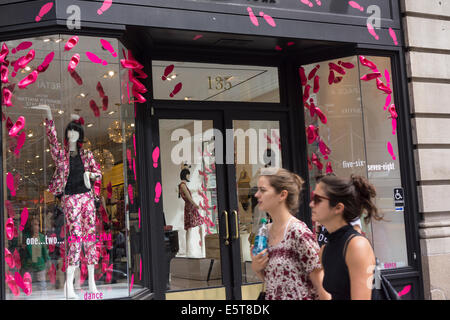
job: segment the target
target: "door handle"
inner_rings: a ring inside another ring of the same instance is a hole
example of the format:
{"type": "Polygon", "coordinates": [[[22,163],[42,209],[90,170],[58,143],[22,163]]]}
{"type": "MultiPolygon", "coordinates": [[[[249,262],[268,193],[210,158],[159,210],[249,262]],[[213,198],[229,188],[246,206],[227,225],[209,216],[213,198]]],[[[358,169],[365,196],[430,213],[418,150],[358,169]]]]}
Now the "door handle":
{"type": "Polygon", "coordinates": [[[228,213],[225,209],[223,212],[223,213],[225,216],[226,235],[225,240],[225,245],[229,246],[229,234],[228,217],[228,213]]]}
{"type": "Polygon", "coordinates": [[[239,239],[240,235],[239,234],[239,227],[238,218],[238,214],[236,210],[233,210],[232,214],[233,213],[235,217],[235,219],[236,235],[232,238],[235,239],[239,239]]]}

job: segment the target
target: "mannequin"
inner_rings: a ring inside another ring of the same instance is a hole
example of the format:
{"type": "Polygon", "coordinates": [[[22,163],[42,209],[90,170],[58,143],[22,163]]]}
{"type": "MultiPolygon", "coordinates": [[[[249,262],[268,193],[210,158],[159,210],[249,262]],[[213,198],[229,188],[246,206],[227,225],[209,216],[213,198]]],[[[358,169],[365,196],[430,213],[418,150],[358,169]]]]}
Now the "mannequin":
{"type": "Polygon", "coordinates": [[[179,185],[179,197],[181,196],[185,202],[184,211],[184,228],[186,231],[186,256],[189,257],[190,255],[189,245],[191,238],[191,229],[195,227],[199,226],[200,245],[203,249],[203,231],[202,226],[204,223],[204,221],[198,210],[200,207],[196,204],[192,198],[191,192],[188,188],[186,183],[190,181],[190,173],[189,169],[185,168],[181,170],[180,176],[181,182],[179,185]]]}
{"type": "Polygon", "coordinates": [[[56,195],[64,194],[61,199],[66,221],[69,228],[68,241],[69,250],[67,255],[68,261],[66,280],[64,287],[65,297],[69,299],[78,299],[78,295],[75,293],[73,283],[75,270],[79,264],[81,248],[81,241],[84,245],[88,263],[88,274],[89,292],[98,293],[95,283],[94,268],[98,261],[95,244],[94,242],[84,241],[79,239],[95,238],[95,211],[94,194],[91,188],[91,180],[101,180],[100,166],[95,160],[91,152],[82,148],[84,136],[83,121],[79,116],[73,115],[73,119],[68,125],[65,131],[64,149],[57,139],[50,107],[45,104],[31,108],[46,111],[47,116],[45,124],[52,157],[55,162],[56,169],[49,186],[49,191],[56,195]]]}
{"type": "Polygon", "coordinates": [[[250,194],[249,196],[250,188],[250,177],[246,170],[244,169],[243,169],[240,174],[240,179],[239,177],[238,184],[239,200],[245,212],[247,210],[249,206],[249,202],[250,194]]]}

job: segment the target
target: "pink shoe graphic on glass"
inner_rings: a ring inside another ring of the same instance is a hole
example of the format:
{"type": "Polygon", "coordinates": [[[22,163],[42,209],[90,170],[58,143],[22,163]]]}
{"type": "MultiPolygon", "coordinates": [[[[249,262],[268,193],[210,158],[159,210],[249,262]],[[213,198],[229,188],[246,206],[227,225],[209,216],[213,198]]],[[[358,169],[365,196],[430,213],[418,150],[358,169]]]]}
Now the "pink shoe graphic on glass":
{"type": "Polygon", "coordinates": [[[99,117],[100,116],[100,112],[98,107],[95,101],[94,100],[90,100],[90,107],[93,112],[95,117],[99,117]]]}
{"type": "Polygon", "coordinates": [[[131,184],[129,184],[128,187],[128,193],[131,205],[132,204],[134,203],[133,191],[133,188],[131,184]]]}
{"type": "Polygon", "coordinates": [[[400,297],[405,295],[409,293],[412,287],[411,285],[409,285],[405,286],[399,293],[398,291],[398,294],[400,297]]]}
{"type": "Polygon", "coordinates": [[[347,69],[353,69],[355,67],[354,64],[353,64],[349,62],[338,61],[338,64],[342,66],[347,69]]]}
{"type": "Polygon", "coordinates": [[[181,82],[176,85],[175,86],[173,90],[169,95],[172,99],[178,92],[180,92],[182,88],[182,84],[181,82]]]}
{"type": "Polygon", "coordinates": [[[310,91],[311,87],[309,84],[305,86],[304,91],[303,98],[303,102],[305,102],[309,99],[310,95],[310,91]]]}
{"type": "Polygon", "coordinates": [[[269,15],[268,15],[261,11],[260,13],[259,11],[259,15],[264,18],[267,23],[272,27],[276,27],[276,23],[273,18],[269,15]]]}
{"type": "Polygon", "coordinates": [[[117,54],[112,46],[107,40],[101,39],[100,40],[100,41],[103,47],[104,48],[108,51],[110,52],[113,57],[117,57],[117,54]]]}
{"type": "Polygon", "coordinates": [[[326,172],[327,174],[332,173],[333,173],[333,171],[332,167],[331,162],[327,162],[326,167],[326,172]]]}
{"type": "Polygon", "coordinates": [[[32,278],[30,273],[29,272],[25,272],[23,278],[23,282],[24,286],[23,290],[24,292],[27,296],[31,295],[32,291],[32,278]]]}
{"type": "Polygon", "coordinates": [[[15,266],[17,269],[21,269],[21,258],[18,250],[16,249],[15,249],[13,254],[13,258],[15,266]]]}
{"type": "Polygon", "coordinates": [[[78,44],[79,38],[78,36],[73,36],[67,41],[64,47],[64,51],[69,51],[71,50],[78,44]]]}
{"type": "Polygon", "coordinates": [[[153,167],[156,168],[158,167],[158,161],[160,154],[160,150],[158,146],[153,150],[152,155],[153,163],[153,167]]]}
{"type": "Polygon", "coordinates": [[[15,234],[15,227],[14,222],[12,218],[8,218],[6,224],[5,223],[6,235],[8,240],[12,240],[14,238],[15,234]]]}
{"type": "Polygon", "coordinates": [[[315,112],[318,116],[320,120],[323,124],[326,124],[327,122],[327,117],[323,113],[319,107],[316,107],[315,110],[315,112]]]}
{"type": "Polygon", "coordinates": [[[397,160],[396,159],[393,149],[391,142],[389,141],[387,144],[387,149],[393,160],[397,160]]]}
{"type": "Polygon", "coordinates": [[[379,36],[377,35],[373,26],[368,22],[367,24],[367,28],[370,34],[377,40],[379,40],[379,36]]]}
{"type": "Polygon", "coordinates": [[[349,1],[348,4],[352,7],[356,9],[361,11],[362,13],[364,10],[364,8],[357,3],[358,2],[353,1],[349,1]]]}
{"type": "Polygon", "coordinates": [[[395,105],[393,104],[391,104],[389,108],[389,110],[388,110],[391,115],[391,118],[395,119],[399,116],[398,115],[396,111],[395,105]]]}
{"type": "Polygon", "coordinates": [[[155,197],[154,201],[155,203],[159,203],[161,195],[162,190],[161,185],[160,181],[159,183],[158,181],[155,187],[155,197]]]}
{"type": "Polygon", "coordinates": [[[397,36],[396,37],[395,31],[391,28],[389,28],[389,33],[394,42],[394,43],[397,47],[398,43],[397,36]]]}
{"type": "Polygon", "coordinates": [[[384,106],[384,110],[386,110],[390,104],[391,102],[391,100],[392,98],[390,93],[386,98],[386,101],[384,106]]]}
{"type": "Polygon", "coordinates": [[[82,79],[76,71],[75,70],[71,72],[69,72],[69,73],[71,77],[75,80],[77,84],[81,86],[83,84],[83,80],[82,79]]]}
{"type": "Polygon", "coordinates": [[[69,72],[73,72],[76,68],[80,61],[80,56],[77,52],[71,59],[68,65],[68,70],[69,72]]]}
{"type": "Polygon", "coordinates": [[[109,100],[108,96],[104,96],[102,100],[102,109],[103,111],[107,111],[109,102],[109,100]]]}
{"type": "Polygon", "coordinates": [[[311,163],[315,165],[320,172],[323,168],[323,165],[320,160],[315,153],[312,153],[311,158],[311,163]]]}
{"type": "Polygon", "coordinates": [[[35,70],[31,73],[25,78],[18,83],[18,87],[21,89],[23,89],[37,81],[38,74],[37,70],[35,70]]]}
{"type": "Polygon", "coordinates": [[[50,52],[45,58],[43,62],[40,66],[38,66],[36,70],[40,73],[45,72],[48,68],[50,64],[53,60],[55,54],[54,52],[50,52]]]}
{"type": "Polygon", "coordinates": [[[123,68],[130,69],[142,69],[145,67],[139,63],[135,60],[131,60],[121,59],[120,61],[123,68]]]}
{"type": "Polygon", "coordinates": [[[4,44],[3,42],[2,47],[2,48],[0,52],[0,64],[6,63],[5,62],[5,60],[9,53],[9,50],[5,42],[4,44]]]}
{"type": "Polygon", "coordinates": [[[105,95],[105,93],[101,83],[99,81],[96,86],[96,90],[97,90],[101,98],[103,98],[105,95]]]}
{"type": "Polygon", "coordinates": [[[320,138],[319,143],[319,149],[322,154],[323,155],[325,160],[328,160],[328,156],[331,154],[331,150],[320,138]]]}
{"type": "Polygon", "coordinates": [[[333,71],[331,70],[330,70],[328,78],[328,82],[330,86],[331,85],[334,83],[335,79],[335,75],[333,71]]]}
{"type": "Polygon", "coordinates": [[[305,86],[307,84],[307,80],[304,68],[302,67],[299,68],[299,73],[301,81],[302,86],[305,86]]]}
{"type": "Polygon", "coordinates": [[[12,253],[6,248],[5,249],[5,260],[10,269],[14,268],[15,266],[15,264],[12,253]]]}
{"type": "Polygon", "coordinates": [[[170,65],[165,68],[163,76],[160,78],[164,81],[167,80],[168,75],[170,75],[174,69],[174,65],[172,64],[170,65]]]}
{"type": "Polygon", "coordinates": [[[41,20],[43,17],[45,15],[51,10],[53,6],[53,2],[49,2],[42,6],[40,10],[39,11],[38,15],[35,17],[35,21],[37,22],[41,21],[41,20]]]}
{"type": "Polygon", "coordinates": [[[100,15],[101,15],[110,8],[112,4],[112,0],[105,0],[102,5],[97,11],[97,14],[100,15]]]}
{"type": "Polygon", "coordinates": [[[360,78],[360,79],[364,81],[368,81],[378,78],[382,76],[380,72],[373,72],[375,73],[371,73],[367,74],[360,78]]]}
{"type": "Polygon", "coordinates": [[[314,126],[315,125],[309,125],[306,130],[307,132],[308,145],[309,144],[311,144],[317,140],[318,136],[318,134],[319,128],[314,126]]]}
{"type": "Polygon", "coordinates": [[[15,137],[18,133],[18,132],[24,128],[26,122],[24,117],[23,116],[19,116],[16,122],[9,131],[9,135],[12,137],[15,137]]]}
{"type": "Polygon", "coordinates": [[[146,93],[147,91],[146,87],[139,81],[135,78],[133,78],[130,80],[133,84],[133,87],[136,92],[142,93],[146,93]]]}
{"type": "Polygon", "coordinates": [[[376,79],[377,83],[377,88],[385,93],[389,95],[392,94],[392,90],[388,87],[378,78],[376,79]]]}
{"type": "Polygon", "coordinates": [[[5,273],[5,280],[7,283],[10,289],[14,296],[18,296],[20,295],[20,291],[19,288],[16,283],[14,278],[15,277],[8,273],[5,273]]]}
{"type": "Polygon", "coordinates": [[[320,90],[320,85],[319,80],[320,82],[320,78],[319,76],[315,76],[314,79],[314,83],[313,92],[316,93],[320,90]]]}
{"type": "Polygon", "coordinates": [[[378,72],[377,66],[374,63],[363,56],[359,56],[359,59],[362,65],[363,65],[370,68],[371,69],[375,72],[378,72]]]}
{"type": "Polygon", "coordinates": [[[103,60],[93,53],[90,52],[86,52],[86,55],[90,61],[97,64],[101,64],[105,66],[109,65],[107,64],[109,63],[105,60],[103,60]]]}
{"type": "Polygon", "coordinates": [[[12,99],[13,94],[12,93],[8,88],[4,88],[3,91],[3,99],[2,104],[8,107],[9,107],[13,106],[12,99]]]}
{"type": "Polygon", "coordinates": [[[315,66],[311,71],[308,76],[308,80],[310,80],[314,78],[317,72],[320,68],[320,65],[319,64],[315,66]]]}
{"type": "Polygon", "coordinates": [[[346,73],[345,69],[338,65],[332,62],[328,64],[330,65],[329,66],[330,70],[336,71],[338,73],[342,75],[345,75],[346,73]]]}
{"type": "Polygon", "coordinates": [[[258,26],[259,26],[259,23],[257,18],[253,12],[253,10],[249,7],[247,7],[247,10],[251,21],[253,25],[258,26]]]}
{"type": "Polygon", "coordinates": [[[28,220],[29,212],[27,207],[25,207],[22,212],[21,215],[21,220],[19,228],[20,231],[23,231],[28,220]]]}
{"type": "Polygon", "coordinates": [[[15,68],[20,69],[24,69],[35,57],[35,50],[33,49],[31,49],[26,55],[20,58],[17,61],[15,65],[15,68]]]}
{"type": "Polygon", "coordinates": [[[26,139],[26,135],[25,131],[22,131],[22,132],[19,136],[17,140],[17,144],[16,147],[14,151],[15,155],[18,156],[20,152],[20,151],[24,144],[26,139]]]}
{"type": "Polygon", "coordinates": [[[9,69],[4,65],[2,64],[0,67],[0,74],[1,82],[4,83],[8,83],[9,81],[8,77],[9,73],[9,69]]]}
{"type": "Polygon", "coordinates": [[[51,267],[49,268],[48,275],[49,279],[51,284],[55,284],[56,282],[56,268],[54,264],[51,264],[51,267]]]}

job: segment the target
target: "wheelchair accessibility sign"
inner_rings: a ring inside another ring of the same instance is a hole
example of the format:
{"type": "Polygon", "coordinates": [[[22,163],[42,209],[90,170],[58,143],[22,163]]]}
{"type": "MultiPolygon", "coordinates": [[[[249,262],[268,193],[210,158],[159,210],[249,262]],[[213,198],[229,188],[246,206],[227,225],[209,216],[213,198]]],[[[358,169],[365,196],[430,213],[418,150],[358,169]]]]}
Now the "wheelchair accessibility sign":
{"type": "Polygon", "coordinates": [[[397,212],[403,212],[404,210],[404,192],[403,188],[394,188],[394,192],[393,194],[395,210],[397,212]]]}

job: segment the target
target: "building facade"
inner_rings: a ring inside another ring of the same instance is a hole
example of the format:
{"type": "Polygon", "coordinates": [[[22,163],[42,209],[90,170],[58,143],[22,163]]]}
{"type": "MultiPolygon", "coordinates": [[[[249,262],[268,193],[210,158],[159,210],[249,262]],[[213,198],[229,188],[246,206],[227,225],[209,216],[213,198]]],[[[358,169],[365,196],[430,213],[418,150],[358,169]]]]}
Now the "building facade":
{"type": "Polygon", "coordinates": [[[254,196],[257,177],[262,167],[281,166],[300,174],[306,181],[298,217],[315,230],[308,204],[317,174],[331,172],[345,176],[355,173],[367,177],[377,188],[377,204],[385,220],[362,225],[364,234],[371,240],[382,270],[405,299],[447,298],[443,270],[438,270],[445,259],[445,205],[433,200],[446,182],[432,166],[445,143],[429,132],[445,125],[445,108],[420,95],[435,89],[438,96],[445,96],[445,68],[422,67],[422,56],[431,54],[446,62],[441,41],[416,38],[416,19],[438,20],[439,13],[416,14],[423,9],[407,1],[383,0],[374,5],[369,1],[189,0],[52,1],[0,1],[0,29],[2,76],[2,160],[1,259],[1,299],[66,299],[68,294],[64,289],[65,280],[75,278],[74,291],[81,299],[255,299],[262,286],[250,268],[249,247],[263,213],[258,211],[254,196]],[[84,169],[100,173],[89,178],[95,196],[82,187],[75,194],[67,187],[70,149],[93,160],[84,169]],[[74,119],[84,136],[72,149],[69,135],[74,119]],[[58,175],[64,187],[55,192],[54,174],[58,175]],[[95,282],[98,294],[90,296],[95,282]],[[89,194],[77,201],[80,192],[89,194]],[[402,9],[407,16],[401,21],[402,9]]]}

